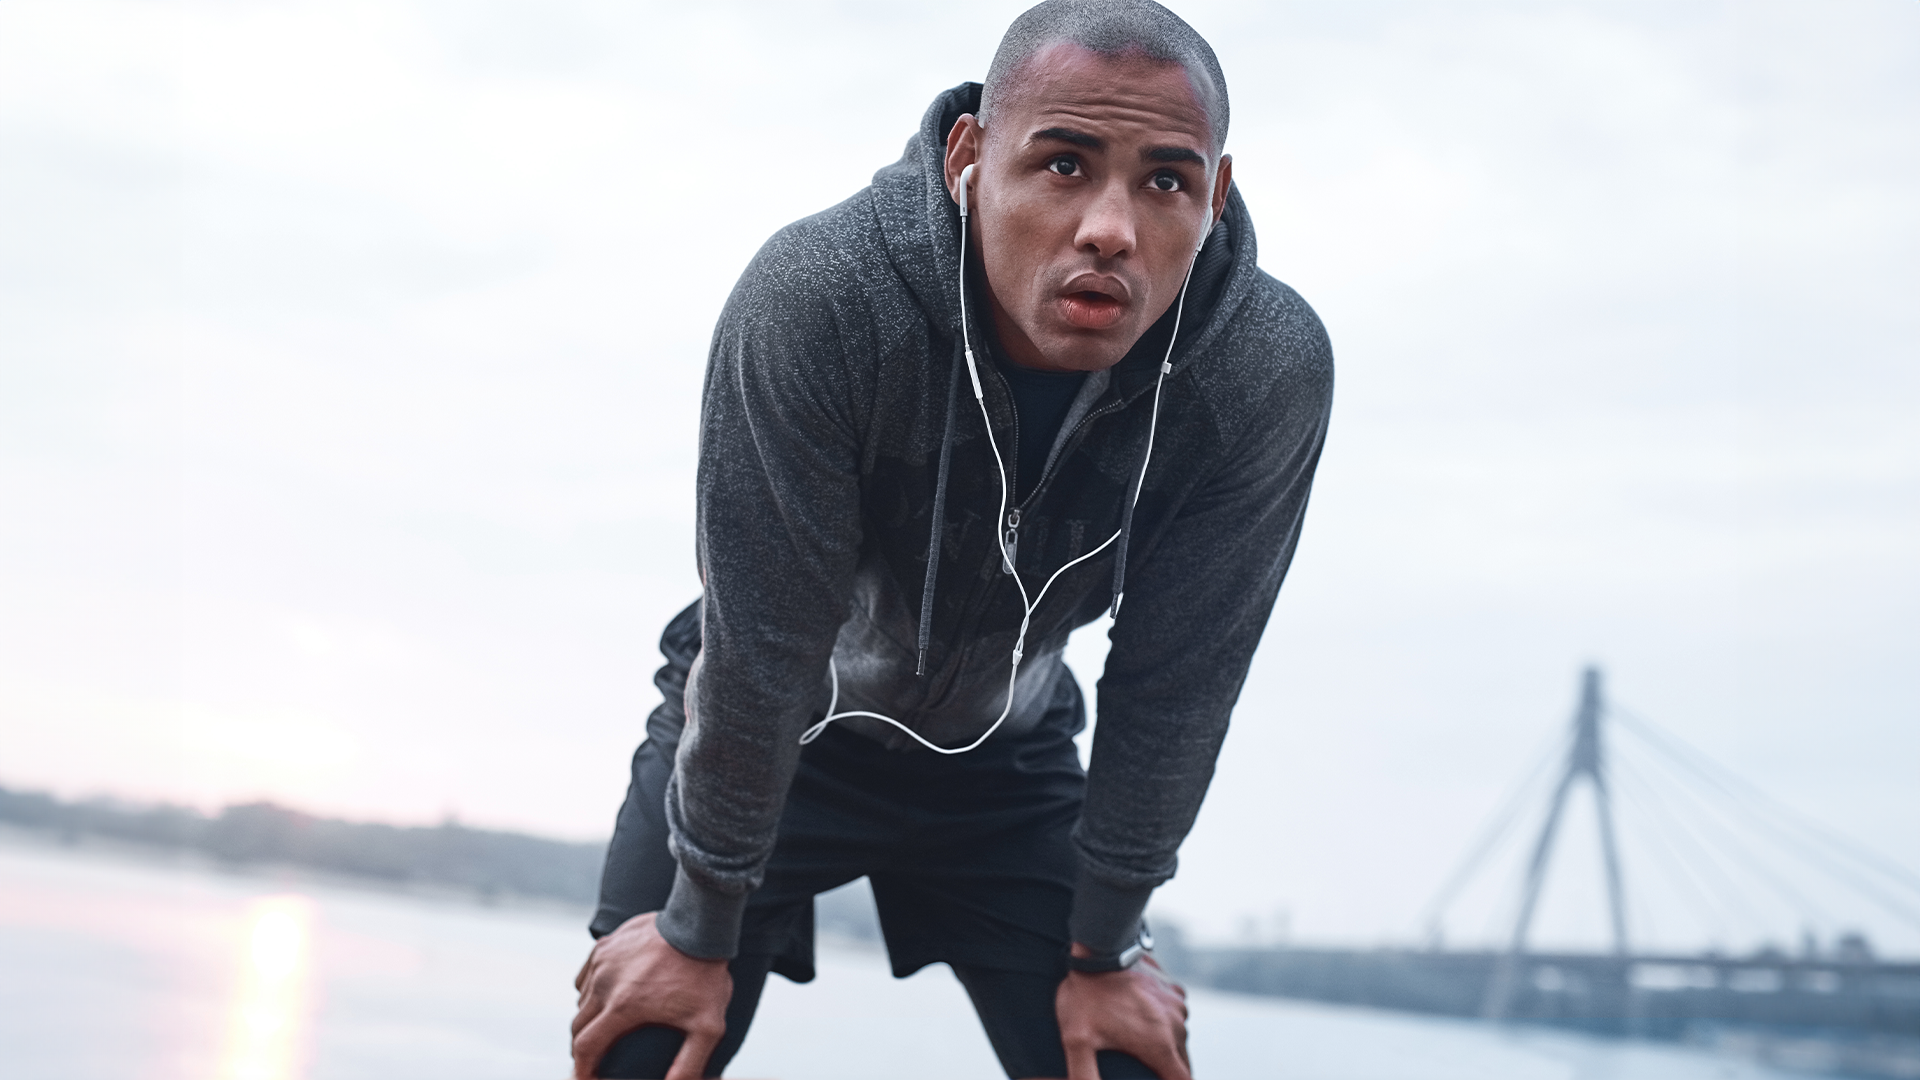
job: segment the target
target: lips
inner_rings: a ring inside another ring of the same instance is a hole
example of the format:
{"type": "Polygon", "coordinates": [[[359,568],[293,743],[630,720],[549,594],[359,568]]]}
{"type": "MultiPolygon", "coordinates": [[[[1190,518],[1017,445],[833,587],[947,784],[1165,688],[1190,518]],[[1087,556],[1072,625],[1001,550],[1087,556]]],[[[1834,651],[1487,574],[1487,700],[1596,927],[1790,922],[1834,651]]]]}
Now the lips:
{"type": "Polygon", "coordinates": [[[1092,291],[1081,291],[1061,296],[1058,301],[1059,308],[1066,321],[1077,328],[1092,330],[1104,330],[1110,328],[1120,321],[1125,314],[1127,306],[1125,302],[1106,294],[1092,291]]]}
{"type": "Polygon", "coordinates": [[[1057,296],[1056,305],[1065,322],[1077,328],[1096,331],[1110,329],[1124,318],[1130,304],[1125,284],[1105,275],[1084,273],[1070,280],[1057,296]]]}

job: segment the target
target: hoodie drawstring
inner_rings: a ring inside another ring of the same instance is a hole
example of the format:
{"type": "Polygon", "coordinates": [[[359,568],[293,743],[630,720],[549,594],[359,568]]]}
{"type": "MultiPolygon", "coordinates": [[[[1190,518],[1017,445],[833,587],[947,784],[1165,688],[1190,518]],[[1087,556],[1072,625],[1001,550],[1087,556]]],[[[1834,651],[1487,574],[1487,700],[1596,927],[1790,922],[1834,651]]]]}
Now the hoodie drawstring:
{"type": "Polygon", "coordinates": [[[916,677],[924,675],[931,634],[937,576],[945,526],[945,510],[951,453],[955,427],[960,368],[962,363],[960,346],[957,341],[948,392],[932,510],[927,562],[918,628],[916,677]]]}
{"type": "Polygon", "coordinates": [[[1116,618],[1121,605],[1124,593],[1128,549],[1134,510],[1140,488],[1143,483],[1147,461],[1145,456],[1151,453],[1150,441],[1144,452],[1141,464],[1134,474],[1134,481],[1123,503],[1122,516],[1115,553],[1114,569],[1109,617],[1116,618]]]}

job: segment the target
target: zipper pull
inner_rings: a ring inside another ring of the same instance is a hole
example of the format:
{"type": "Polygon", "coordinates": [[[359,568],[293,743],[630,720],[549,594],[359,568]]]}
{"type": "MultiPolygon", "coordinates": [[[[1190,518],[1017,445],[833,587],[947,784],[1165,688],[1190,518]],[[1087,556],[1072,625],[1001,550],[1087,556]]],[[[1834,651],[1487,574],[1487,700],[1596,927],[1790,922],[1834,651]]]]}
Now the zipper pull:
{"type": "Polygon", "coordinates": [[[1003,541],[1003,574],[1015,574],[1014,562],[1017,558],[1018,538],[1018,528],[1021,518],[1020,511],[1016,508],[1008,513],[1003,541]]]}

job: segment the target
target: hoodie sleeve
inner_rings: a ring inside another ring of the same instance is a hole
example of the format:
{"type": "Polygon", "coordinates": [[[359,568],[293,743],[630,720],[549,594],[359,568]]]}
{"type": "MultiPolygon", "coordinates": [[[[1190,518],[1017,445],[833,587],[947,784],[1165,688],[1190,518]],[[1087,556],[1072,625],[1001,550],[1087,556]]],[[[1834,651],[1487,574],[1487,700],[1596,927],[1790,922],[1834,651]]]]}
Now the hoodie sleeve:
{"type": "Polygon", "coordinates": [[[839,280],[832,245],[809,241],[805,222],[773,238],[746,271],[723,312],[712,345],[704,389],[697,487],[697,555],[703,582],[702,649],[689,675],[687,721],[666,799],[670,846],[679,868],[657,926],[671,945],[696,958],[727,958],[736,952],[746,898],[762,878],[799,753],[798,737],[825,696],[826,670],[838,629],[845,619],[861,535],[858,474],[859,443],[844,328],[865,323],[838,305],[857,302],[862,291],[839,280]]]}
{"type": "Polygon", "coordinates": [[[1317,320],[1308,313],[1295,348],[1275,361],[1287,368],[1221,465],[1190,498],[1140,562],[1129,568],[1125,598],[1110,635],[1112,644],[1098,691],[1098,715],[1082,817],[1073,834],[1082,860],[1070,926],[1073,939],[1098,951],[1116,952],[1132,941],[1152,890],[1174,874],[1177,853],[1206,794],[1231,713],[1295,549],[1326,430],[1332,385],[1331,353],[1317,320]]]}

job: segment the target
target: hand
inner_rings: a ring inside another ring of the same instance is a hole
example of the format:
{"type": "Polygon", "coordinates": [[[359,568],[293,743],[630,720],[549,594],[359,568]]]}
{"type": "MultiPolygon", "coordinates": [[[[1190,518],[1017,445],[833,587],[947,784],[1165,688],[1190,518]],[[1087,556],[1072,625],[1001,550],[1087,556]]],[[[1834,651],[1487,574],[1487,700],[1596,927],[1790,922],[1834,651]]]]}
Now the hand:
{"type": "MultiPolygon", "coordinates": [[[[1123,971],[1091,974],[1070,971],[1056,993],[1056,1009],[1068,1066],[1068,1080],[1099,1080],[1096,1051],[1117,1050],[1134,1056],[1164,1080],[1192,1080],[1187,1051],[1185,991],[1149,956],[1123,971]]],[[[1075,954],[1087,955],[1076,942],[1075,954]]]]}
{"type": "Polygon", "coordinates": [[[678,951],[657,932],[655,912],[634,916],[596,943],[574,983],[580,994],[578,1011],[572,1025],[575,1080],[590,1080],[609,1047],[622,1036],[647,1024],[677,1028],[687,1036],[665,1080],[697,1080],[725,1031],[725,1013],[733,988],[725,960],[699,960],[678,951]]]}

